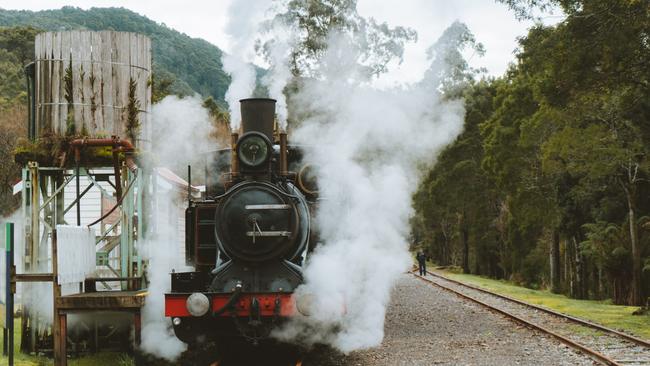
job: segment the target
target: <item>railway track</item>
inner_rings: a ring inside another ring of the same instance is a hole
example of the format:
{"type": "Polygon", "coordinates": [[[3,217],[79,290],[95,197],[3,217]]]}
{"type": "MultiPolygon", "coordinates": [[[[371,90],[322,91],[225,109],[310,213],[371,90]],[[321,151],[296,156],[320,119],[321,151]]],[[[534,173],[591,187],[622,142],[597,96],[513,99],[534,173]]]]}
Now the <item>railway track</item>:
{"type": "Polygon", "coordinates": [[[426,282],[453,293],[467,300],[477,303],[528,327],[549,335],[605,365],[628,366],[650,366],[650,342],[635,337],[628,334],[593,323],[544,308],[457,281],[448,278],[428,271],[428,276],[422,277],[413,272],[415,276],[426,282]]]}

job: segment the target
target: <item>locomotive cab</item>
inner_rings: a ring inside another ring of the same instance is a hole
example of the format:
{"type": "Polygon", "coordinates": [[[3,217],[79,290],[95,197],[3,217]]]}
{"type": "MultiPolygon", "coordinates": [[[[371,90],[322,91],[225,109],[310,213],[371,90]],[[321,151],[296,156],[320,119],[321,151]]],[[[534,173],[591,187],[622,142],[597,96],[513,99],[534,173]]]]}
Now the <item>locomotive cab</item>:
{"type": "Polygon", "coordinates": [[[232,148],[218,151],[206,158],[206,198],[191,201],[186,213],[186,258],[196,271],[171,274],[171,291],[165,295],[165,314],[170,317],[178,338],[191,345],[212,340],[241,339],[256,344],[269,337],[271,330],[287,318],[298,314],[293,292],[303,282],[302,267],[314,240],[310,225],[317,194],[311,172],[302,161],[303,152],[300,147],[288,145],[286,133],[274,133],[275,100],[255,98],[240,100],[242,120],[241,134],[232,133],[232,148]]]}

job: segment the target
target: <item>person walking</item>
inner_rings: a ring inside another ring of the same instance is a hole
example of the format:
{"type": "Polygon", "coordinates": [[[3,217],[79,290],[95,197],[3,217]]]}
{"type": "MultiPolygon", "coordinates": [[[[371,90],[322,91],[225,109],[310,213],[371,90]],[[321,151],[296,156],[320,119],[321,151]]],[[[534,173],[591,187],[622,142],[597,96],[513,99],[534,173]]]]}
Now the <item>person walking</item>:
{"type": "Polygon", "coordinates": [[[418,251],[416,255],[416,258],[418,262],[420,276],[425,276],[426,274],[426,256],[422,251],[418,251]]]}

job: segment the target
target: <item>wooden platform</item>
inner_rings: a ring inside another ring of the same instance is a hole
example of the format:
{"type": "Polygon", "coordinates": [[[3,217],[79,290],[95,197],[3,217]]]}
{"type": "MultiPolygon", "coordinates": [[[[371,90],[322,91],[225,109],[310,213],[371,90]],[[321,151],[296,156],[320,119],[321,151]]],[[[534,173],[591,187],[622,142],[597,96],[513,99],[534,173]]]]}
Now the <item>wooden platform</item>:
{"type": "Polygon", "coordinates": [[[84,293],[62,296],[56,299],[57,305],[59,312],[96,311],[138,311],[144,306],[144,302],[148,291],[143,290],[141,291],[105,291],[89,293],[84,293]]]}
{"type": "Polygon", "coordinates": [[[133,314],[133,325],[135,333],[134,342],[134,349],[140,344],[141,321],[141,309],[144,305],[145,299],[148,292],[144,290],[139,291],[110,291],[83,293],[56,297],[55,302],[56,314],[54,336],[55,342],[54,351],[55,365],[60,366],[67,366],[66,348],[67,338],[67,315],[71,313],[89,311],[116,311],[129,312],[133,314]]]}

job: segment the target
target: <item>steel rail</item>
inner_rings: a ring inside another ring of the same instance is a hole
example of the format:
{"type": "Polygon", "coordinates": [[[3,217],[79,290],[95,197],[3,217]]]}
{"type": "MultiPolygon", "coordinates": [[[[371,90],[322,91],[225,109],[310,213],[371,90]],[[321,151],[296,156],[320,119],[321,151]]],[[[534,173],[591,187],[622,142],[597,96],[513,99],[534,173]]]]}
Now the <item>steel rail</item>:
{"type": "Polygon", "coordinates": [[[578,318],[562,313],[543,307],[525,302],[505,295],[500,294],[472,285],[455,280],[439,274],[427,271],[427,274],[453,283],[462,286],[506,300],[528,307],[553,315],[558,316],[579,324],[585,326],[618,336],[636,344],[650,349],[650,342],[641,339],[620,331],[615,330],[599,324],[594,323],[590,321],[578,318]]]}
{"type": "Polygon", "coordinates": [[[424,277],[416,275],[413,270],[412,274],[423,281],[455,294],[460,297],[478,304],[486,308],[491,311],[498,313],[523,325],[549,335],[555,338],[565,344],[588,355],[592,358],[606,365],[613,366],[623,366],[623,365],[608,357],[598,352],[550,330],[519,317],[506,311],[493,306],[467,295],[461,292],[445,286],[424,277]]]}

